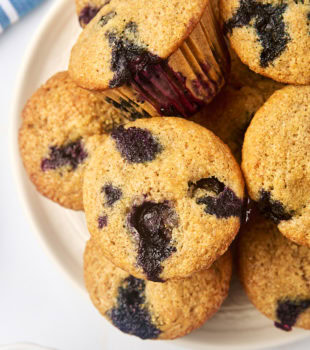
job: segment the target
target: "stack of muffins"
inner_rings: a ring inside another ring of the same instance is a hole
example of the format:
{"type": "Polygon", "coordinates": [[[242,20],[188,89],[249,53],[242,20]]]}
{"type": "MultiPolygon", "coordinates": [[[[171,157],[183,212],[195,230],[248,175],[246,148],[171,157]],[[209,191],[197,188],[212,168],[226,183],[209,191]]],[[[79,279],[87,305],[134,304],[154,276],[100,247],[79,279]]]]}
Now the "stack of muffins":
{"type": "Polygon", "coordinates": [[[66,208],[85,211],[90,237],[84,255],[84,272],[86,287],[95,306],[110,322],[122,331],[146,339],[173,339],[184,335],[199,327],[218,310],[228,293],[232,269],[231,243],[240,231],[235,254],[240,278],[250,299],[259,310],[274,321],[277,327],[288,330],[295,326],[310,329],[310,161],[310,86],[310,57],[310,3],[291,0],[221,0],[172,0],[168,2],[161,0],[76,0],[78,18],[83,30],[72,50],[68,71],[56,74],[34,93],[25,106],[19,140],[23,162],[31,180],[42,194],[66,208]],[[228,50],[222,32],[226,34],[232,46],[228,50]]]}

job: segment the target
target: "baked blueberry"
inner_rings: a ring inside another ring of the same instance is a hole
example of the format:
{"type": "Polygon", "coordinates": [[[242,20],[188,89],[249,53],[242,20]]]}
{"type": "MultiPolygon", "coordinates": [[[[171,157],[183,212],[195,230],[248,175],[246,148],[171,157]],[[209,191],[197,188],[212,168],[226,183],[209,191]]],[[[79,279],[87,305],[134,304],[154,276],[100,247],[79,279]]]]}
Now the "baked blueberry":
{"type": "Polygon", "coordinates": [[[111,184],[107,184],[103,186],[102,191],[104,193],[105,199],[105,204],[110,207],[122,197],[122,192],[120,188],[116,187],[111,184]]]}
{"type": "Polygon", "coordinates": [[[59,147],[55,146],[49,146],[49,153],[47,158],[42,159],[41,163],[41,167],[42,171],[53,170],[65,166],[69,166],[73,171],[77,168],[79,164],[83,162],[88,155],[84,148],[83,144],[81,140],[76,140],[78,141],[71,142],[65,145],[59,147]]]}
{"type": "Polygon", "coordinates": [[[233,191],[226,187],[223,192],[217,197],[209,196],[204,196],[196,199],[197,204],[202,204],[205,206],[204,210],[207,214],[216,215],[217,218],[227,218],[231,216],[241,217],[242,211],[242,201],[235,195],[233,191]]]}
{"type": "Polygon", "coordinates": [[[157,339],[161,331],[152,324],[151,316],[150,315],[145,304],[145,281],[129,275],[122,283],[118,290],[117,302],[116,307],[109,311],[108,314],[114,326],[115,326],[123,332],[134,335],[142,339],[157,339]]]}
{"type": "Polygon", "coordinates": [[[155,156],[163,150],[159,142],[154,138],[152,134],[149,130],[140,128],[132,127],[126,129],[122,126],[120,126],[112,131],[111,136],[116,142],[117,148],[126,160],[131,163],[143,163],[152,161],[157,157],[155,156]]]}
{"type": "Polygon", "coordinates": [[[297,300],[293,301],[289,299],[285,299],[278,302],[278,307],[277,305],[276,315],[280,322],[275,321],[275,326],[282,329],[286,331],[290,331],[295,324],[299,316],[306,310],[310,307],[310,299],[301,300],[297,300]]]}
{"type": "Polygon", "coordinates": [[[241,217],[242,213],[242,207],[243,203],[241,199],[237,197],[233,191],[227,187],[226,187],[224,183],[218,180],[216,177],[212,176],[212,177],[200,179],[195,183],[189,183],[189,187],[193,187],[194,189],[193,194],[196,199],[196,203],[200,205],[204,205],[204,211],[208,214],[214,215],[218,218],[227,218],[232,216],[241,217]],[[197,197],[196,193],[199,188],[201,190],[197,197]],[[211,195],[207,194],[204,194],[204,192],[211,193],[211,195]]]}
{"type": "Polygon", "coordinates": [[[155,64],[161,61],[160,57],[154,55],[147,51],[144,45],[137,44],[138,40],[138,28],[136,23],[132,22],[127,22],[123,30],[120,34],[116,30],[108,31],[105,33],[112,51],[111,69],[114,73],[114,77],[109,83],[109,87],[113,88],[121,86],[126,83],[130,83],[138,73],[146,68],[147,66],[155,64]]]}
{"type": "Polygon", "coordinates": [[[287,221],[291,219],[293,215],[285,211],[285,209],[283,205],[280,201],[272,199],[271,197],[271,193],[263,189],[260,192],[258,203],[259,210],[268,218],[272,219],[276,224],[278,224],[283,220],[287,221]]]}
{"type": "Polygon", "coordinates": [[[162,271],[161,262],[169,257],[176,249],[172,244],[171,240],[172,236],[172,231],[178,224],[178,218],[172,204],[166,201],[162,203],[156,203],[149,201],[144,201],[141,205],[134,206],[129,214],[128,219],[129,230],[131,231],[137,243],[138,248],[137,263],[143,270],[147,276],[148,280],[158,282],[162,281],[159,277],[160,272],[162,271]]]}

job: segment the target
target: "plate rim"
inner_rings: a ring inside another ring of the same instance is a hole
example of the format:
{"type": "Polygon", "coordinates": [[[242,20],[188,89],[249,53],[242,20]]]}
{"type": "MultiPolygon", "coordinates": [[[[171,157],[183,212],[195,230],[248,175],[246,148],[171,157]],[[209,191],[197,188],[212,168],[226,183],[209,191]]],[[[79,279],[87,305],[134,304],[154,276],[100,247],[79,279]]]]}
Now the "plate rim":
{"type": "Polygon", "coordinates": [[[0,346],[0,350],[53,350],[52,348],[43,346],[30,342],[19,342],[15,343],[2,345],[0,346]]]}
{"type": "MultiPolygon", "coordinates": [[[[17,193],[27,220],[30,224],[30,228],[37,238],[40,245],[43,249],[45,253],[57,268],[71,283],[71,285],[77,287],[81,294],[87,297],[87,293],[85,287],[81,286],[77,279],[72,274],[68,265],[63,263],[62,259],[55,249],[50,245],[46,236],[42,234],[43,230],[42,225],[37,219],[37,215],[29,204],[26,188],[23,183],[23,178],[21,174],[25,171],[19,153],[18,134],[15,133],[19,128],[21,111],[20,106],[20,102],[24,93],[24,78],[31,67],[38,47],[42,38],[49,28],[53,23],[55,15],[68,5],[67,0],[56,0],[44,17],[35,31],[26,49],[15,79],[10,109],[9,144],[10,162],[17,193]],[[18,103],[13,102],[18,101],[18,103]]],[[[299,333],[291,339],[279,338],[275,341],[269,339],[267,344],[262,345],[248,344],[231,344],[230,349],[265,349],[277,346],[287,345],[309,338],[309,334],[299,333]]],[[[181,344],[183,337],[175,341],[175,345],[178,345],[184,348],[190,348],[190,340],[185,341],[181,344]]],[[[229,349],[225,346],[205,343],[206,350],[210,345],[215,349],[229,349]]]]}

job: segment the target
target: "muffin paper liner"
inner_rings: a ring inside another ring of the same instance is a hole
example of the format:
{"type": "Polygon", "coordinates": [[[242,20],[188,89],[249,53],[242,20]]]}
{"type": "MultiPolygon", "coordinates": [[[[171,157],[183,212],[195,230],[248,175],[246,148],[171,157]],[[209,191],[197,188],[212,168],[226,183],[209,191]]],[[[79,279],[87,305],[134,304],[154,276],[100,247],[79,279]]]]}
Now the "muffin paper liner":
{"type": "Polygon", "coordinates": [[[200,21],[190,35],[176,51],[167,59],[155,64],[145,66],[144,69],[135,74],[129,86],[125,86],[105,91],[107,102],[111,103],[129,120],[154,116],[179,116],[188,118],[195,114],[202,107],[209,103],[218,93],[225,83],[229,70],[230,65],[229,54],[211,5],[210,1],[200,21]]]}

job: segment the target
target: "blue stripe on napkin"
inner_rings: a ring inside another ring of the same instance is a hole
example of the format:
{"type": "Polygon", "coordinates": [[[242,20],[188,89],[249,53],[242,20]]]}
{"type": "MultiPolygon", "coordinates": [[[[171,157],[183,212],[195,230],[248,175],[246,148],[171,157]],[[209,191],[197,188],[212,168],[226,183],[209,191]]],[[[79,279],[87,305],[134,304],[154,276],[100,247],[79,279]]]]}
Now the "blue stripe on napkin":
{"type": "Polygon", "coordinates": [[[0,33],[11,24],[29,12],[39,4],[45,0],[0,0],[0,33]]]}
{"type": "Polygon", "coordinates": [[[4,11],[0,5],[0,26],[3,30],[4,29],[10,25],[10,21],[9,18],[4,11]]]}
{"type": "Polygon", "coordinates": [[[13,5],[17,12],[19,16],[20,17],[25,15],[40,3],[44,0],[10,0],[11,4],[13,5]]]}

